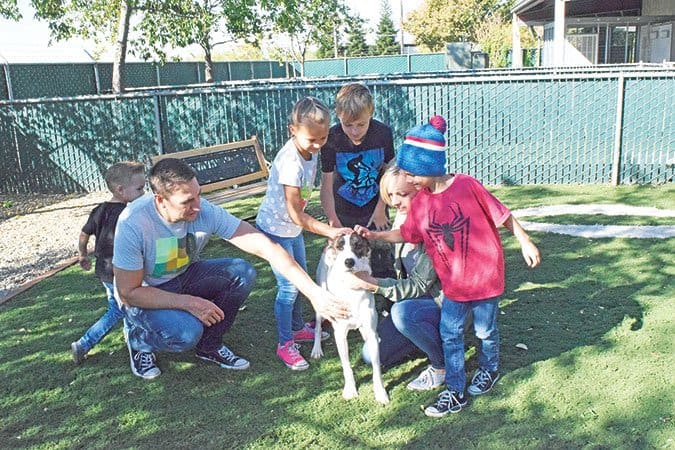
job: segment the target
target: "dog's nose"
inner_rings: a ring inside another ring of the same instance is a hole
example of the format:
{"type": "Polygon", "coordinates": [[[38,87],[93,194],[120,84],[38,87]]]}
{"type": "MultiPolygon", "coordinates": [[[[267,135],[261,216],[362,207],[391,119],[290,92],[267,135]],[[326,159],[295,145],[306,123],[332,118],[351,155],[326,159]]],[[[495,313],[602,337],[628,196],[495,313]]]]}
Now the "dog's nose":
{"type": "Polygon", "coordinates": [[[352,258],[349,258],[345,259],[345,266],[349,269],[353,268],[355,265],[355,260],[352,258]]]}

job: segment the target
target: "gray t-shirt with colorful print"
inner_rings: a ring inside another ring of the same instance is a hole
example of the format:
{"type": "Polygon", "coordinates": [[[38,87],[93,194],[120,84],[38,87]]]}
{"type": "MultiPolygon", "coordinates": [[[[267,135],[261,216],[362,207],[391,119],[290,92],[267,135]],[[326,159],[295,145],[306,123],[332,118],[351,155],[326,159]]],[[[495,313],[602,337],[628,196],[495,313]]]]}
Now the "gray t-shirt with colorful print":
{"type": "Polygon", "coordinates": [[[200,211],[196,219],[190,222],[185,221],[174,223],[169,223],[161,217],[155,207],[153,193],[148,193],[128,205],[119,217],[115,233],[113,263],[115,267],[129,271],[144,270],[144,285],[156,286],[170,280],[183,273],[191,263],[199,260],[199,254],[213,234],[225,239],[230,239],[242,221],[220,207],[212,204],[202,198],[200,202],[200,211]]]}

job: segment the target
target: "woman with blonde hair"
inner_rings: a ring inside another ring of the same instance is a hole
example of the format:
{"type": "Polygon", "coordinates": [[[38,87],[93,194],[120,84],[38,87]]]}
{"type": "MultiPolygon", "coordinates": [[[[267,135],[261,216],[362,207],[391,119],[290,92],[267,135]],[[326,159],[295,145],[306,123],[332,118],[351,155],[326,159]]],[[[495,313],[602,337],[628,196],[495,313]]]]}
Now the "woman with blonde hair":
{"type": "MultiPolygon", "coordinates": [[[[445,374],[442,344],[439,331],[440,309],[442,298],[439,281],[430,260],[421,244],[400,243],[395,245],[395,260],[394,264],[397,278],[377,278],[360,274],[354,277],[354,288],[369,290],[394,302],[389,315],[378,323],[378,333],[380,340],[380,357],[383,367],[388,368],[423,353],[428,357],[430,364],[418,377],[406,386],[411,390],[429,390],[442,386],[445,374]]],[[[397,229],[405,220],[411,202],[417,193],[416,187],[407,181],[406,177],[392,161],[387,167],[380,181],[380,194],[384,202],[397,210],[392,229],[397,229]]],[[[370,364],[370,358],[364,346],[363,351],[363,359],[370,364]]]]}

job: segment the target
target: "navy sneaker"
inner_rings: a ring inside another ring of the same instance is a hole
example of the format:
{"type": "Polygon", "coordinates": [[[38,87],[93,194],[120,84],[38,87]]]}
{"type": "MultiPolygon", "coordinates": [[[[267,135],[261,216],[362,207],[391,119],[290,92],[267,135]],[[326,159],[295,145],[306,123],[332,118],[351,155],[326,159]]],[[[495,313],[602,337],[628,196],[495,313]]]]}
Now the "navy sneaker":
{"type": "Polygon", "coordinates": [[[146,380],[151,380],[161,375],[161,371],[155,362],[155,355],[150,352],[143,352],[132,349],[127,341],[127,345],[130,356],[130,364],[132,373],[137,376],[146,380]]]}
{"type": "Polygon", "coordinates": [[[470,385],[467,390],[470,395],[475,396],[484,394],[490,391],[500,377],[499,371],[490,372],[488,369],[480,368],[475,372],[470,385]]]}
{"type": "Polygon", "coordinates": [[[217,350],[209,352],[205,352],[197,350],[196,352],[196,356],[201,359],[212,362],[223,368],[235,370],[245,370],[251,365],[247,360],[234,354],[230,349],[223,345],[217,350]]]}
{"type": "Polygon", "coordinates": [[[467,405],[468,401],[464,395],[456,391],[447,389],[440,393],[436,402],[428,407],[424,410],[425,415],[432,417],[442,417],[450,413],[459,413],[463,407],[467,405]]]}

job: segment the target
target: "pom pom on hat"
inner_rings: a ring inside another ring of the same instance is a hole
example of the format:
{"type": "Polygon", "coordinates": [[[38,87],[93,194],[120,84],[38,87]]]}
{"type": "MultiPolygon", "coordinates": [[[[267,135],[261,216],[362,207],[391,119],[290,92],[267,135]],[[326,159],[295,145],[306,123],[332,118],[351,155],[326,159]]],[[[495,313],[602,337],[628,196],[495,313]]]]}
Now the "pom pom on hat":
{"type": "Polygon", "coordinates": [[[399,168],[414,175],[425,176],[440,176],[445,175],[446,157],[446,143],[444,134],[447,128],[445,119],[439,115],[432,116],[428,123],[414,127],[407,133],[404,143],[400,148],[397,155],[397,164],[399,168]]]}
{"type": "Polygon", "coordinates": [[[438,115],[437,115],[430,117],[429,122],[431,125],[442,133],[446,133],[447,125],[445,120],[442,116],[438,115]]]}

